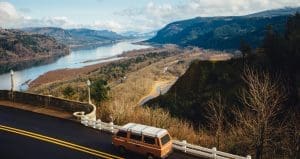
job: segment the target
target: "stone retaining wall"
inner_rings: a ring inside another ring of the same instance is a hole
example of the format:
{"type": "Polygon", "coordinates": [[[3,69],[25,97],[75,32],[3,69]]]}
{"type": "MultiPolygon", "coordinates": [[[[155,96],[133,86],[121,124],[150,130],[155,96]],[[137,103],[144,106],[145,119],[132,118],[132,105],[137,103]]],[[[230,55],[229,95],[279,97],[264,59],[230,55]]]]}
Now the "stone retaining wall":
{"type": "Polygon", "coordinates": [[[46,106],[53,107],[64,110],[71,113],[78,112],[83,112],[87,115],[90,114],[90,116],[95,116],[95,107],[91,104],[74,101],[64,99],[50,96],[40,95],[29,93],[20,92],[14,91],[12,97],[11,91],[5,90],[0,90],[0,100],[8,100],[19,103],[27,104],[35,106],[46,106]]]}

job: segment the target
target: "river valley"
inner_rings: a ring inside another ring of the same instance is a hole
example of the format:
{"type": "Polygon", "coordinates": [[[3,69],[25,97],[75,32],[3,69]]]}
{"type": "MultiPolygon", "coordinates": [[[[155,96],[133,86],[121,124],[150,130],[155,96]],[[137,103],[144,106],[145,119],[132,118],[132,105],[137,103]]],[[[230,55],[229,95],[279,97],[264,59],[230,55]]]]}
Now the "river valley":
{"type": "MultiPolygon", "coordinates": [[[[148,48],[149,46],[133,44],[134,41],[125,41],[109,45],[101,46],[91,49],[74,50],[68,55],[60,58],[53,63],[39,66],[36,66],[18,71],[15,71],[13,76],[14,78],[14,90],[18,90],[23,91],[27,90],[29,83],[40,76],[49,71],[60,69],[69,68],[80,68],[86,66],[115,60],[120,59],[117,55],[119,55],[125,51],[129,51],[130,50],[148,48]],[[102,58],[104,60],[98,60],[102,58]]],[[[10,73],[0,74],[0,89],[11,89],[11,77],[10,73]]]]}

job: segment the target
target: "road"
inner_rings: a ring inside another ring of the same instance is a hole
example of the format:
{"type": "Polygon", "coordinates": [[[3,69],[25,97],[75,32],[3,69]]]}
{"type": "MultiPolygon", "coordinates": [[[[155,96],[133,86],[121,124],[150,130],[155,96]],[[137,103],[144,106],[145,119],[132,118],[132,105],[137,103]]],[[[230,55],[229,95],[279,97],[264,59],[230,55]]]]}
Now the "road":
{"type": "Polygon", "coordinates": [[[170,81],[159,81],[155,82],[155,83],[152,88],[151,92],[147,95],[145,96],[140,100],[138,105],[143,105],[150,100],[157,97],[157,96],[165,94],[171,87],[176,81],[177,79],[176,77],[176,80],[170,81]]]}
{"type": "MultiPolygon", "coordinates": [[[[22,159],[26,158],[35,159],[85,159],[108,158],[122,158],[139,159],[145,157],[131,152],[126,154],[125,156],[120,155],[117,150],[113,147],[110,134],[90,128],[84,126],[79,123],[72,121],[53,117],[18,109],[0,106],[0,159],[22,159]]],[[[175,152],[168,158],[173,159],[196,159],[196,157],[190,156],[180,152],[175,152]]]]}

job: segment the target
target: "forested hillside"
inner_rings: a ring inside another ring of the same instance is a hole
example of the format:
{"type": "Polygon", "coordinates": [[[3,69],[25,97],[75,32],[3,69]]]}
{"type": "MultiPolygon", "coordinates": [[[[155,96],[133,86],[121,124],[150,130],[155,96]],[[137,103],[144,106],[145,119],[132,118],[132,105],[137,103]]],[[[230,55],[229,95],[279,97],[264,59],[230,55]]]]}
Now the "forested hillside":
{"type": "Polygon", "coordinates": [[[0,29],[0,73],[8,72],[11,69],[17,70],[32,66],[50,62],[60,57],[69,53],[69,48],[65,45],[59,43],[53,38],[43,35],[32,35],[18,30],[4,29],[0,29]]]}
{"type": "Polygon", "coordinates": [[[253,48],[255,48],[261,45],[265,34],[267,30],[267,26],[272,25],[274,31],[283,34],[286,22],[288,17],[293,14],[300,10],[300,8],[285,8],[287,9],[272,10],[254,14],[243,16],[219,17],[199,17],[192,19],[185,20],[172,23],[169,24],[162,29],[158,31],[156,36],[146,41],[150,43],[155,43],[162,44],[171,43],[176,44],[182,46],[197,46],[203,48],[222,50],[237,50],[239,47],[240,41],[243,40],[247,41],[253,48]]]}
{"type": "Polygon", "coordinates": [[[284,34],[277,34],[270,26],[264,37],[263,43],[256,52],[244,52],[245,57],[221,62],[199,61],[194,61],[184,75],[179,78],[177,82],[173,85],[169,92],[150,101],[145,104],[154,107],[160,107],[170,111],[171,115],[187,120],[192,121],[194,125],[202,127],[215,135],[217,145],[225,145],[229,142],[232,147],[232,152],[251,152],[255,154],[257,158],[268,158],[272,156],[277,157],[281,155],[291,158],[296,158],[300,156],[299,148],[299,140],[300,106],[299,102],[300,78],[300,14],[296,14],[288,19],[284,34]],[[234,135],[224,140],[221,139],[230,135],[234,135]]]}

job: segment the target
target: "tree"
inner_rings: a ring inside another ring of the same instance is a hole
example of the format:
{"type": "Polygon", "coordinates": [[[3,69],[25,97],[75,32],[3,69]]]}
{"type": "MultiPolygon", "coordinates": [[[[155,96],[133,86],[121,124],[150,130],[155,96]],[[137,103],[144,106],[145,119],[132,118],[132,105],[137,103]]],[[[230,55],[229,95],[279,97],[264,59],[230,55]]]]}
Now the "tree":
{"type": "Polygon", "coordinates": [[[280,77],[274,78],[272,79],[269,73],[263,72],[254,71],[250,69],[246,69],[242,78],[248,87],[242,91],[241,98],[242,102],[244,105],[244,110],[238,109],[234,110],[234,114],[235,114],[239,123],[239,127],[241,127],[243,131],[244,136],[248,138],[252,142],[250,145],[254,148],[256,159],[262,159],[265,152],[265,148],[269,146],[274,144],[276,135],[276,132],[279,132],[282,127],[284,120],[278,120],[277,116],[279,116],[282,109],[282,106],[286,99],[285,91],[281,86],[280,81],[280,77]]]}
{"type": "Polygon", "coordinates": [[[108,99],[108,92],[110,89],[107,85],[107,81],[100,79],[99,79],[94,82],[92,82],[91,87],[91,97],[96,103],[98,105],[103,101],[107,99],[108,99]]]}
{"type": "Polygon", "coordinates": [[[68,98],[72,97],[75,93],[74,89],[70,86],[68,85],[69,86],[65,87],[62,93],[63,93],[64,97],[68,98]]]}
{"type": "Polygon", "coordinates": [[[206,117],[208,121],[210,129],[214,132],[217,146],[218,150],[220,146],[220,141],[221,133],[223,132],[224,128],[224,123],[226,122],[225,117],[225,104],[219,92],[216,97],[216,99],[212,99],[208,102],[208,106],[207,113],[206,117]]]}
{"type": "Polygon", "coordinates": [[[242,54],[243,63],[245,66],[245,57],[250,54],[251,54],[252,51],[250,50],[252,50],[250,45],[249,44],[245,42],[246,41],[242,39],[240,43],[240,47],[239,50],[240,50],[242,54]]]}

